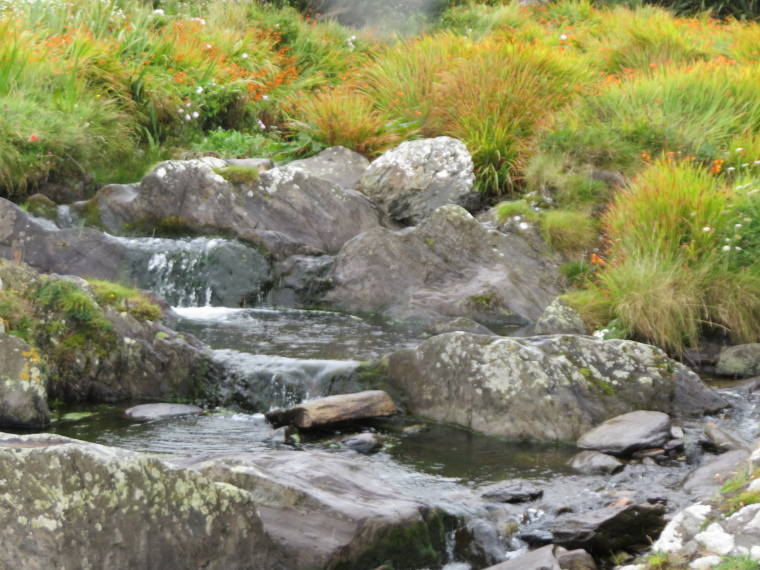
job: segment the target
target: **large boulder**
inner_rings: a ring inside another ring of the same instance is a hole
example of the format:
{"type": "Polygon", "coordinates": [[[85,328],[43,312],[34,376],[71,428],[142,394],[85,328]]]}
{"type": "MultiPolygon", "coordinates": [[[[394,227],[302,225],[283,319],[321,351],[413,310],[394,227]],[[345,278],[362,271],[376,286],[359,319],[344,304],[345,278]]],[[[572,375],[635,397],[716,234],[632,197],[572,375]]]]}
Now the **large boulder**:
{"type": "Polygon", "coordinates": [[[170,467],[159,459],[121,450],[45,434],[19,437],[0,433],[0,558],[4,567],[43,570],[54,568],[140,568],[157,570],[166,568],[249,569],[291,569],[261,525],[256,498],[250,493],[232,486],[212,482],[195,471],[170,467]]]}
{"type": "Polygon", "coordinates": [[[472,158],[463,142],[447,137],[404,142],[400,146],[385,153],[371,164],[359,181],[359,189],[372,199],[391,219],[409,225],[416,225],[431,215],[437,208],[449,204],[456,204],[470,210],[478,204],[478,196],[473,190],[474,175],[472,158]]]}
{"type": "Polygon", "coordinates": [[[760,375],[760,344],[756,343],[733,346],[723,349],[719,356],[716,368],[716,373],[724,376],[741,377],[752,377],[760,375]]]}
{"type": "Polygon", "coordinates": [[[371,230],[348,242],[337,257],[332,277],[334,288],[324,297],[327,304],[341,309],[384,313],[394,318],[431,320],[447,317],[468,317],[477,321],[520,324],[536,321],[559,292],[560,278],[555,265],[516,234],[503,234],[477,221],[461,207],[450,205],[440,208],[419,226],[394,232],[384,228],[371,230]]]}
{"type": "Polygon", "coordinates": [[[662,412],[639,410],[612,418],[595,427],[581,436],[577,443],[578,447],[616,456],[626,456],[635,451],[660,447],[670,440],[671,421],[669,416],[662,412]]]}
{"type": "Polygon", "coordinates": [[[255,304],[262,290],[270,287],[272,281],[270,263],[266,256],[256,249],[231,240],[197,238],[193,240],[141,239],[116,238],[92,228],[51,229],[10,202],[0,198],[0,258],[22,260],[37,270],[46,273],[56,273],[121,282],[125,284],[160,291],[174,304],[207,304],[237,306],[243,303],[255,304]]]}
{"type": "Polygon", "coordinates": [[[278,257],[300,254],[335,254],[350,238],[379,225],[379,213],[366,197],[356,191],[344,189],[329,181],[312,175],[300,168],[285,167],[272,169],[260,174],[257,180],[232,184],[214,170],[225,166],[207,160],[169,161],[161,163],[143,178],[139,186],[126,189],[103,189],[85,208],[94,209],[102,224],[112,233],[121,233],[127,224],[146,233],[157,231],[190,234],[209,234],[233,236],[259,245],[278,257]]]}
{"type": "MultiPolygon", "coordinates": [[[[712,392],[696,375],[655,347],[624,340],[605,341],[583,336],[544,336],[520,339],[483,336],[464,333],[450,333],[431,338],[415,348],[400,350],[387,356],[387,384],[401,392],[410,413],[431,420],[456,424],[488,434],[518,439],[574,441],[593,426],[618,415],[640,409],[702,413],[703,408],[689,408],[677,404],[678,385],[686,384],[694,391],[712,392]]],[[[715,394],[715,411],[726,406],[726,402],[715,394]]]]}
{"type": "Polygon", "coordinates": [[[292,168],[298,168],[313,176],[329,181],[345,189],[354,189],[370,164],[364,156],[341,146],[330,147],[311,157],[290,162],[288,166],[292,168]]]}
{"type": "Polygon", "coordinates": [[[42,361],[36,351],[21,339],[0,332],[0,425],[33,428],[43,427],[50,423],[50,414],[47,403],[46,385],[47,379],[41,368],[42,361]]]}
{"type": "Polygon", "coordinates": [[[197,459],[182,464],[199,470],[210,479],[249,491],[254,498],[266,532],[286,552],[287,567],[293,570],[316,568],[350,570],[362,570],[378,567],[385,563],[402,568],[438,567],[445,550],[445,522],[455,522],[438,509],[400,494],[383,482],[369,465],[321,453],[282,450],[233,457],[197,459]]]}

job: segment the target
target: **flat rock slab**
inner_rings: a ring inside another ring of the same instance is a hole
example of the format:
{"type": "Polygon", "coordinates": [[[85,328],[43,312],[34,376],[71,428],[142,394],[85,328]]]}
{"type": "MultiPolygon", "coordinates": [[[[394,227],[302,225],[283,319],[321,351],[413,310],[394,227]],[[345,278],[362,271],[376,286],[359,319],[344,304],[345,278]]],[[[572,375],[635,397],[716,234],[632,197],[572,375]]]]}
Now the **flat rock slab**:
{"type": "Polygon", "coordinates": [[[686,492],[698,498],[708,498],[717,493],[721,486],[738,471],[745,466],[750,454],[748,450],[742,449],[727,452],[706,463],[689,474],[684,483],[682,489],[686,492]]]}
{"type": "Polygon", "coordinates": [[[354,189],[370,164],[365,157],[344,147],[335,146],[326,149],[314,156],[306,159],[297,160],[289,163],[288,167],[301,169],[311,175],[331,182],[345,189],[354,189]]]}
{"type": "Polygon", "coordinates": [[[662,447],[670,438],[671,421],[669,416],[662,412],[644,411],[640,410],[621,415],[606,421],[582,435],[577,444],[580,448],[593,450],[617,456],[624,456],[638,450],[662,447]]]}
{"type": "Polygon", "coordinates": [[[584,474],[613,474],[622,471],[625,466],[621,461],[609,455],[595,451],[587,450],[577,454],[571,459],[569,463],[572,468],[584,474]]]}
{"type": "Polygon", "coordinates": [[[482,489],[481,498],[488,501],[506,503],[519,503],[531,501],[543,497],[543,490],[526,481],[521,481],[517,480],[504,482],[491,485],[482,489]]]}
{"type": "Polygon", "coordinates": [[[549,545],[519,556],[516,558],[496,565],[488,568],[487,570],[562,570],[555,553],[559,548],[553,545],[549,545]]]}
{"type": "Polygon", "coordinates": [[[192,405],[159,403],[157,404],[146,404],[140,405],[130,408],[125,411],[125,416],[129,419],[142,422],[165,419],[176,417],[202,413],[203,409],[197,406],[192,405]]]}
{"type": "Polygon", "coordinates": [[[379,390],[333,396],[309,401],[294,407],[283,410],[276,410],[266,414],[266,418],[275,425],[294,425],[299,428],[309,428],[341,422],[375,417],[392,415],[396,413],[396,407],[393,401],[386,392],[379,390]]]}

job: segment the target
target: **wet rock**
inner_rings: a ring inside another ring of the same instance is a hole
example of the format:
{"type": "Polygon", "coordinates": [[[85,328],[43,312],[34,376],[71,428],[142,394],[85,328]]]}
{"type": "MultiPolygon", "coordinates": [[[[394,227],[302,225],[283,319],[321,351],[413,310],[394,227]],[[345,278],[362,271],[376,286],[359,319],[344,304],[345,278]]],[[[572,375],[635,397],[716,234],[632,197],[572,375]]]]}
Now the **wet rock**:
{"type": "Polygon", "coordinates": [[[551,531],[544,529],[534,528],[536,529],[528,529],[518,532],[517,537],[532,547],[538,547],[551,544],[554,538],[551,531]]]}
{"type": "Polygon", "coordinates": [[[334,256],[292,256],[275,264],[274,271],[278,279],[269,295],[269,304],[276,306],[284,306],[296,308],[309,308],[314,306],[319,300],[332,286],[329,275],[334,263],[334,256]]]}
{"type": "Polygon", "coordinates": [[[329,181],[345,189],[354,189],[370,164],[365,157],[344,147],[334,145],[309,158],[290,162],[288,166],[292,168],[298,168],[313,176],[329,181]]]}
{"type": "Polygon", "coordinates": [[[671,422],[670,418],[666,413],[641,410],[618,416],[604,422],[581,436],[577,443],[579,447],[617,456],[626,456],[637,450],[661,446],[669,439],[671,422]]]}
{"type": "Polygon", "coordinates": [[[724,376],[751,377],[760,375],[760,344],[757,343],[753,344],[746,344],[728,347],[721,351],[716,368],[716,373],[724,376]]]}
{"type": "Polygon", "coordinates": [[[664,528],[665,524],[664,518],[665,508],[661,505],[637,504],[613,505],[578,515],[574,514],[559,517],[551,529],[554,543],[569,549],[581,548],[593,553],[603,554],[649,544],[648,537],[654,536],[664,528]]]}
{"type": "Polygon", "coordinates": [[[332,277],[335,288],[326,295],[325,300],[329,305],[340,309],[383,313],[394,318],[429,320],[445,318],[467,317],[484,324],[525,324],[536,320],[559,291],[559,275],[555,265],[531,247],[520,236],[503,234],[478,222],[463,209],[456,206],[443,206],[418,226],[395,232],[382,228],[368,231],[347,243],[338,256],[332,277]]]}
{"type": "Polygon", "coordinates": [[[557,296],[547,308],[536,323],[534,331],[536,335],[559,334],[575,334],[584,335],[589,333],[588,328],[574,309],[557,296]]]}
{"type": "Polygon", "coordinates": [[[372,433],[363,433],[358,435],[341,440],[341,444],[350,449],[362,454],[370,454],[378,451],[382,448],[384,444],[380,436],[372,433]]]}
{"type": "Polygon", "coordinates": [[[596,570],[597,568],[596,564],[592,556],[584,550],[580,549],[562,552],[561,547],[558,547],[555,553],[561,569],[564,570],[596,570]]]}
{"type": "Polygon", "coordinates": [[[486,570],[561,570],[558,559],[554,553],[559,549],[553,545],[549,545],[521,555],[515,558],[491,567],[486,570]]]}
{"type": "Polygon", "coordinates": [[[271,411],[266,414],[267,419],[275,425],[294,425],[301,429],[327,425],[340,422],[392,415],[396,413],[396,407],[393,401],[387,393],[379,390],[351,394],[339,395],[307,401],[297,406],[288,409],[271,411]]]}
{"type": "Polygon", "coordinates": [[[719,452],[729,451],[741,449],[747,449],[748,447],[745,443],[741,442],[737,436],[733,435],[726,431],[711,425],[707,425],[705,428],[705,435],[708,437],[715,449],[719,450],[719,452]]]}
{"type": "Polygon", "coordinates": [[[671,426],[671,431],[670,429],[671,437],[674,439],[679,440],[683,440],[684,438],[684,432],[682,428],[678,426],[671,426]]]}
{"type": "Polygon", "coordinates": [[[466,147],[462,142],[446,137],[404,142],[400,146],[385,153],[373,162],[361,178],[358,188],[368,196],[392,219],[408,225],[419,224],[441,206],[453,204],[467,208],[475,205],[478,196],[473,190],[474,175],[472,159],[466,147]]]}
{"type": "Polygon", "coordinates": [[[543,496],[543,491],[534,485],[526,481],[515,480],[498,483],[481,489],[481,498],[487,501],[506,503],[521,503],[535,500],[543,496]]]}
{"type": "Polygon", "coordinates": [[[275,430],[274,430],[270,438],[271,442],[276,444],[295,445],[300,442],[300,435],[298,429],[293,426],[283,426],[275,430]]]}
{"type": "Polygon", "coordinates": [[[469,521],[467,525],[457,530],[455,536],[454,554],[457,558],[465,561],[475,568],[486,568],[506,560],[506,553],[500,541],[498,532],[494,524],[482,519],[474,519],[469,521]]]}
{"type": "Polygon", "coordinates": [[[653,546],[653,550],[667,553],[670,552],[679,552],[684,550],[685,546],[696,534],[700,532],[708,516],[712,509],[710,506],[697,503],[688,507],[675,515],[668,523],[653,546]]]}
{"type": "Polygon", "coordinates": [[[727,479],[731,478],[741,467],[745,465],[750,454],[748,450],[744,449],[727,452],[709,461],[689,474],[685,480],[682,487],[684,491],[698,498],[703,499],[709,498],[717,492],[727,479]]]}
{"type": "Polygon", "coordinates": [[[102,208],[112,213],[99,219],[111,233],[120,233],[126,223],[138,226],[143,232],[166,231],[187,235],[212,234],[233,236],[258,245],[280,258],[298,254],[334,254],[352,237],[379,226],[379,213],[361,193],[348,190],[296,168],[282,167],[262,172],[257,180],[234,187],[212,169],[206,160],[162,162],[131,191],[131,199],[122,194],[117,202],[108,192],[97,196],[88,205],[98,217],[102,208]]]}
{"type": "Polygon", "coordinates": [[[47,434],[20,436],[0,434],[0,493],[4,497],[0,509],[0,523],[3,539],[0,543],[0,558],[8,568],[42,569],[56,568],[201,568],[215,570],[252,567],[285,570],[288,566],[264,530],[257,512],[257,502],[252,494],[229,485],[216,484],[194,471],[170,467],[157,458],[47,434]]]}
{"type": "Polygon", "coordinates": [[[425,332],[433,336],[453,332],[465,332],[473,334],[477,334],[491,336],[498,336],[486,327],[466,317],[461,317],[456,319],[438,320],[434,321],[428,324],[425,332]]]}
{"type": "Polygon", "coordinates": [[[132,407],[124,411],[124,415],[129,419],[140,422],[159,420],[189,415],[196,415],[202,413],[203,409],[197,406],[192,405],[159,403],[160,404],[144,404],[132,407]]]}
{"type": "Polygon", "coordinates": [[[678,376],[675,380],[675,389],[673,398],[673,413],[676,415],[700,415],[714,413],[729,406],[728,401],[715,391],[706,387],[704,383],[698,383],[690,382],[688,377],[684,376],[678,376]]]}
{"type": "Polygon", "coordinates": [[[381,480],[370,466],[348,459],[320,453],[280,450],[225,458],[195,459],[180,464],[198,469],[207,477],[248,491],[256,498],[258,511],[266,531],[286,554],[286,568],[293,570],[320,568],[376,568],[384,563],[397,567],[415,568],[437,566],[445,549],[444,524],[455,520],[431,505],[404,496],[381,480]]]}
{"type": "Polygon", "coordinates": [[[47,379],[41,368],[42,362],[36,350],[20,339],[0,332],[0,426],[13,426],[31,428],[39,428],[50,424],[50,413],[48,408],[46,387],[47,379]]]}
{"type": "Polygon", "coordinates": [[[666,455],[666,450],[659,448],[654,449],[646,449],[634,452],[631,455],[632,458],[637,459],[656,459],[661,458],[666,455]]]}
{"type": "MultiPolygon", "coordinates": [[[[584,336],[547,336],[524,338],[489,337],[464,333],[449,333],[428,339],[415,348],[397,351],[387,356],[386,383],[403,394],[409,413],[426,419],[459,425],[485,433],[514,439],[525,438],[542,441],[553,440],[575,440],[595,425],[615,416],[643,408],[671,411],[676,381],[695,385],[695,389],[709,390],[695,374],[680,364],[671,360],[659,349],[630,341],[603,341],[584,336]]],[[[641,439],[642,446],[652,446],[641,439]]]]}
{"type": "Polygon", "coordinates": [[[582,451],[574,456],[570,461],[571,467],[584,474],[592,475],[605,474],[614,474],[623,470],[625,466],[621,461],[612,456],[595,451],[582,451]]]}

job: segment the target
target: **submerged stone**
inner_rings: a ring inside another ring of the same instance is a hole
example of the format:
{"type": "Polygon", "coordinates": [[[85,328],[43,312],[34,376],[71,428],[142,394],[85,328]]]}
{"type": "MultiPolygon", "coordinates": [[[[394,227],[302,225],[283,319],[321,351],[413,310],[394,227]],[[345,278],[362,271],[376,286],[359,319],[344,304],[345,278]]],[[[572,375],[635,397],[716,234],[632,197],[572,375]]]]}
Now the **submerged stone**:
{"type": "Polygon", "coordinates": [[[202,413],[203,409],[194,405],[157,403],[159,404],[144,404],[129,408],[124,413],[127,418],[139,422],[145,422],[189,415],[194,415],[202,413]]]}
{"type": "Polygon", "coordinates": [[[592,450],[617,456],[626,456],[635,451],[660,447],[670,439],[671,420],[667,414],[661,412],[645,411],[641,410],[625,414],[609,419],[581,436],[577,443],[580,448],[592,450]]]}

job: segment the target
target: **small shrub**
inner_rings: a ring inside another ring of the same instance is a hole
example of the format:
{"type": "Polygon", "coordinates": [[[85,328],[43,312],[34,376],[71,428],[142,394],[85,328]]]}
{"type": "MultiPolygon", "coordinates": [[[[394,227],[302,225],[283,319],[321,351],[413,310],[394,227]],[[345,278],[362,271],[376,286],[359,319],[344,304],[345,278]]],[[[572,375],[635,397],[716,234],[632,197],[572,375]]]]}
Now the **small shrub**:
{"type": "Polygon", "coordinates": [[[97,302],[102,306],[111,306],[115,307],[121,311],[125,311],[138,320],[143,321],[159,321],[163,317],[163,313],[160,307],[156,304],[152,302],[137,290],[112,282],[92,279],[88,280],[94,291],[97,302]]]}
{"type": "Polygon", "coordinates": [[[214,172],[218,174],[231,184],[236,185],[251,185],[257,181],[259,177],[259,170],[254,167],[235,165],[231,165],[224,168],[215,168],[214,172]]]}
{"type": "Polygon", "coordinates": [[[66,280],[47,281],[37,293],[36,298],[40,305],[61,314],[62,318],[74,320],[76,324],[85,327],[93,332],[111,332],[112,326],[103,315],[102,310],[94,300],[74,283],[66,280]]]}
{"type": "Polygon", "coordinates": [[[551,210],[545,213],[541,222],[541,232],[548,245],[556,251],[568,257],[579,257],[594,247],[597,239],[597,231],[596,224],[589,214],[577,211],[551,210]]]}
{"type": "Polygon", "coordinates": [[[192,144],[191,149],[199,153],[213,152],[224,158],[233,158],[264,157],[268,156],[272,145],[275,141],[261,134],[253,135],[234,130],[217,129],[208,133],[203,139],[192,144]]]}

